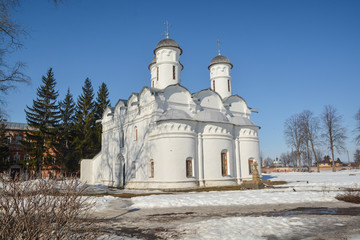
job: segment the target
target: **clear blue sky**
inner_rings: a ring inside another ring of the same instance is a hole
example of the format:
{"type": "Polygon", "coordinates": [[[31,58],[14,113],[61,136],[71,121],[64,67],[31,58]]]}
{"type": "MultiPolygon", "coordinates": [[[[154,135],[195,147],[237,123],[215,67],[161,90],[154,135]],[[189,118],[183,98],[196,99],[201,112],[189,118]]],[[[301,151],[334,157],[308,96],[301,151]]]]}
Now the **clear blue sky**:
{"type": "MultiPolygon", "coordinates": [[[[344,123],[349,137],[347,144],[351,160],[356,147],[353,140],[356,123],[354,117],[360,105],[360,1],[340,0],[247,0],[167,1],[67,0],[57,8],[53,7],[52,0],[23,1],[21,6],[13,16],[17,22],[25,27],[29,33],[29,37],[23,40],[24,47],[11,56],[11,61],[20,60],[27,63],[26,73],[33,79],[31,86],[22,85],[8,95],[7,111],[11,121],[26,122],[24,110],[36,96],[36,88],[41,85],[41,77],[52,66],[58,83],[61,100],[69,87],[76,100],[86,77],[90,78],[96,92],[102,81],[106,83],[110,91],[110,98],[113,105],[120,99],[127,99],[132,92],[139,92],[143,86],[150,86],[150,74],[147,68],[153,57],[153,50],[162,37],[164,30],[164,22],[167,18],[171,24],[170,37],[178,42],[184,53],[180,59],[184,67],[182,74],[182,84],[192,92],[210,87],[209,80],[208,64],[217,53],[217,38],[222,41],[222,54],[230,59],[233,65],[232,76],[233,93],[242,96],[250,107],[258,109],[259,113],[250,117],[260,127],[260,146],[264,157],[276,157],[287,150],[283,135],[283,124],[288,117],[307,109],[311,110],[317,115],[321,113],[324,105],[333,104],[344,117],[344,123]]],[[[342,159],[347,161],[346,155],[342,155],[342,159]]]]}

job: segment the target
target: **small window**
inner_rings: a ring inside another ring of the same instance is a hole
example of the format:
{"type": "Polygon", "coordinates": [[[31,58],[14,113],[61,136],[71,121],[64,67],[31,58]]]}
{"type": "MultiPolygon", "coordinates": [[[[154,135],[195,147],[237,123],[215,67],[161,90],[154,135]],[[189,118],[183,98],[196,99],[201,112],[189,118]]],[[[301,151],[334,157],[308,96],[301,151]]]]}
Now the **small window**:
{"type": "Polygon", "coordinates": [[[11,144],[11,136],[7,136],[6,139],[6,144],[11,144]]]}
{"type": "Polygon", "coordinates": [[[120,145],[123,149],[124,145],[124,139],[125,141],[124,136],[124,131],[122,131],[121,134],[121,141],[120,145]]]}
{"type": "Polygon", "coordinates": [[[132,164],[132,177],[135,178],[136,178],[136,164],[134,161],[132,164]]]}
{"type": "Polygon", "coordinates": [[[15,156],[14,154],[14,162],[17,163],[18,163],[19,159],[20,161],[20,156],[18,152],[17,151],[15,156]]]}
{"type": "Polygon", "coordinates": [[[150,178],[154,178],[154,162],[153,159],[150,163],[150,178]]]}
{"type": "Polygon", "coordinates": [[[228,90],[230,93],[231,88],[230,90],[230,80],[228,80],[228,90]]]}
{"type": "Polygon", "coordinates": [[[215,91],[215,80],[213,80],[213,91],[215,91]]]}
{"type": "Polygon", "coordinates": [[[154,81],[152,81],[152,87],[154,87],[154,81]]]}
{"type": "Polygon", "coordinates": [[[135,130],[134,136],[134,140],[137,141],[138,139],[138,130],[136,126],[135,127],[134,132],[135,130]]]}
{"type": "Polygon", "coordinates": [[[248,161],[249,169],[249,174],[252,174],[253,172],[253,162],[254,160],[253,159],[249,159],[248,161]]]}
{"type": "Polygon", "coordinates": [[[157,82],[159,79],[159,67],[157,67],[157,82]]]}
{"type": "Polygon", "coordinates": [[[222,152],[221,155],[221,159],[222,175],[224,176],[228,175],[228,167],[227,152],[222,152]]]}
{"type": "Polygon", "coordinates": [[[26,161],[29,161],[30,159],[30,155],[28,154],[27,153],[24,157],[25,162],[26,161]]]}
{"type": "Polygon", "coordinates": [[[176,78],[176,73],[175,66],[173,66],[173,80],[177,79],[176,78]]]}
{"type": "Polygon", "coordinates": [[[192,159],[187,159],[186,162],[186,177],[193,177],[193,168],[192,159]]]}
{"type": "Polygon", "coordinates": [[[20,145],[22,140],[22,137],[20,136],[16,136],[15,140],[15,144],[20,145]]]}

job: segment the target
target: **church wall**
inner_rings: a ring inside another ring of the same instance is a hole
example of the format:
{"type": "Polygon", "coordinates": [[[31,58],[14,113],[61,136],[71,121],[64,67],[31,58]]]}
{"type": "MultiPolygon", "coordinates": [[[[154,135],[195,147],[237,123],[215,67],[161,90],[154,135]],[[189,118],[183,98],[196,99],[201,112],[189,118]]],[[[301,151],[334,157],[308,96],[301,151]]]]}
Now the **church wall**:
{"type": "Polygon", "coordinates": [[[203,162],[205,186],[231,185],[235,183],[236,174],[235,163],[235,153],[233,147],[234,146],[232,137],[228,135],[219,134],[217,135],[204,135],[203,140],[203,162]],[[227,175],[222,176],[222,166],[221,153],[226,151],[227,155],[227,175]]]}

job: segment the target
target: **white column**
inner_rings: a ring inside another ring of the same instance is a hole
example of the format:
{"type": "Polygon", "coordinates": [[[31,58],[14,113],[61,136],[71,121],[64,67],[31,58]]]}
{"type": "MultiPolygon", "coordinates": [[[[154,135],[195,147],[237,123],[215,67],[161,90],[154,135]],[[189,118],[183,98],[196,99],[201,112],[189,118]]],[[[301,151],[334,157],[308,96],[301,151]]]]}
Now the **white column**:
{"type": "Polygon", "coordinates": [[[204,174],[203,157],[203,142],[202,135],[200,132],[198,135],[198,173],[199,187],[204,187],[204,174]]]}

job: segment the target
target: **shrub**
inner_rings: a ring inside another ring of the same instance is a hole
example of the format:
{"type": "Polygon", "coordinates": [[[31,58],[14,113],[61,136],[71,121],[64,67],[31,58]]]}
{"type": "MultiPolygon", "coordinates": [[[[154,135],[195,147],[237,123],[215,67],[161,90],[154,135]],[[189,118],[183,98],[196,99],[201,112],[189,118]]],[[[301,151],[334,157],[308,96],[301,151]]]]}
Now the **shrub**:
{"type": "Polygon", "coordinates": [[[13,180],[8,174],[0,174],[0,239],[73,239],[82,238],[90,234],[83,230],[85,223],[78,218],[84,217],[92,206],[82,194],[87,187],[82,185],[75,179],[62,180],[48,179],[32,179],[25,181],[23,176],[19,176],[13,180]]]}
{"type": "Polygon", "coordinates": [[[343,193],[336,196],[336,199],[343,201],[348,202],[359,204],[360,204],[360,191],[358,190],[350,189],[343,193]]]}

